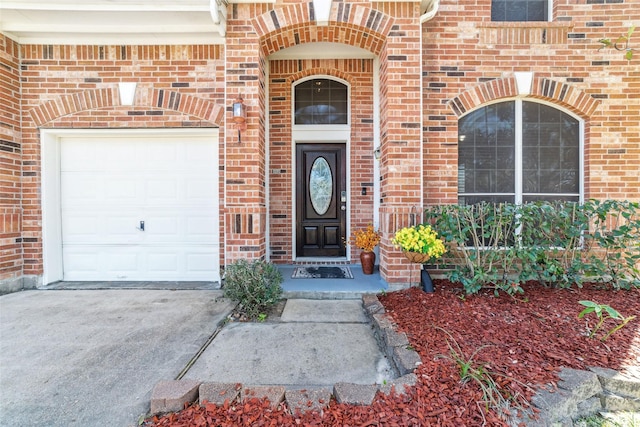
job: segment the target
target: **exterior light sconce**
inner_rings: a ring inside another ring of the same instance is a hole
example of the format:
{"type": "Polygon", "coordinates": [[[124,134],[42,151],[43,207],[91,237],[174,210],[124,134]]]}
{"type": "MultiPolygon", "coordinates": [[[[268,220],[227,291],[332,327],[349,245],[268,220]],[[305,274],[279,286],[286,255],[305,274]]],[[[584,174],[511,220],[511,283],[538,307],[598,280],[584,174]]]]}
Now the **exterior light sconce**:
{"type": "Polygon", "coordinates": [[[381,156],[381,148],[379,145],[373,152],[374,157],[376,160],[380,160],[381,156]]]}
{"type": "Polygon", "coordinates": [[[235,123],[238,130],[238,143],[241,143],[241,130],[244,130],[246,127],[246,107],[241,96],[238,96],[234,101],[232,107],[233,122],[235,123]]]}

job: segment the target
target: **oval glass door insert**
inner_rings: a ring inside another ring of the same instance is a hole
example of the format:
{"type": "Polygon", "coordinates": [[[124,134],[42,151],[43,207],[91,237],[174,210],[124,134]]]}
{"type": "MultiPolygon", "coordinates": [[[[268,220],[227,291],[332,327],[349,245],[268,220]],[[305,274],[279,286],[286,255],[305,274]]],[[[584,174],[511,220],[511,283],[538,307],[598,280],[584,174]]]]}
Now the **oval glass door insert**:
{"type": "Polygon", "coordinates": [[[322,157],[318,157],[313,163],[310,173],[309,182],[309,193],[312,205],[318,215],[324,215],[328,210],[332,200],[333,184],[333,178],[331,169],[326,159],[322,157]]]}

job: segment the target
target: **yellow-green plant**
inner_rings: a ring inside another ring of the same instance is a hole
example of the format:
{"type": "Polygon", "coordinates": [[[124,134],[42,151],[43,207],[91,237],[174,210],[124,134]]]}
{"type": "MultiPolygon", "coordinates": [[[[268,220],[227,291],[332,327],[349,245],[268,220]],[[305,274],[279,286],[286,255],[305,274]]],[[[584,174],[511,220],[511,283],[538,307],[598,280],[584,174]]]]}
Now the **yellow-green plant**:
{"type": "Polygon", "coordinates": [[[578,316],[579,319],[590,313],[594,313],[598,319],[598,323],[591,329],[589,337],[593,338],[604,322],[608,319],[612,319],[616,321],[617,325],[610,329],[600,340],[604,342],[607,338],[633,320],[636,316],[625,317],[610,306],[605,304],[599,304],[596,302],[584,300],[579,302],[580,304],[586,307],[578,316]]]}
{"type": "Polygon", "coordinates": [[[441,257],[446,251],[443,241],[438,236],[437,232],[428,225],[419,224],[415,226],[402,228],[396,232],[392,242],[396,248],[400,248],[404,251],[428,254],[431,259],[436,259],[441,257]]]}

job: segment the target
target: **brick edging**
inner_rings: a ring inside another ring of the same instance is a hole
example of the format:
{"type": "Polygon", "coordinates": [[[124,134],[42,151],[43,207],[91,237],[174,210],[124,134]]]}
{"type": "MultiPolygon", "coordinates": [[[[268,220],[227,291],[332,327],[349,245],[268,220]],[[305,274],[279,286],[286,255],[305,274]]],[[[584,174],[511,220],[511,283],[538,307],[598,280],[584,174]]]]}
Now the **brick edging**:
{"type": "MultiPolygon", "coordinates": [[[[393,388],[396,393],[403,393],[406,386],[413,386],[418,382],[414,371],[422,362],[419,354],[412,348],[405,333],[399,333],[375,294],[364,294],[362,298],[363,308],[371,323],[376,340],[398,377],[382,385],[370,384],[336,383],[331,391],[327,388],[288,389],[282,386],[248,385],[228,383],[202,382],[194,380],[161,381],[153,389],[151,399],[151,415],[182,410],[185,402],[206,402],[222,405],[227,400],[231,402],[255,397],[268,399],[274,408],[285,401],[292,412],[310,410],[320,410],[328,406],[332,396],[340,403],[360,405],[370,405],[378,391],[388,395],[393,388]]],[[[542,390],[537,392],[532,399],[532,405],[539,410],[538,419],[524,421],[525,425],[533,427],[543,424],[563,423],[568,426],[571,420],[595,414],[600,411],[640,411],[640,380],[631,379],[611,369],[593,367],[588,371],[564,368],[559,373],[558,391],[553,392],[542,390]]],[[[520,418],[517,423],[524,422],[520,418]]]]}
{"type": "Polygon", "coordinates": [[[183,410],[185,402],[206,402],[222,405],[226,400],[232,402],[254,397],[268,399],[274,408],[285,401],[292,412],[311,409],[320,410],[328,405],[333,396],[338,402],[359,405],[371,405],[378,391],[389,396],[393,389],[397,393],[403,393],[406,387],[416,385],[417,378],[413,371],[422,363],[419,354],[410,347],[406,334],[397,333],[393,324],[384,314],[384,308],[375,295],[366,293],[362,298],[364,310],[371,322],[375,337],[381,349],[398,377],[383,384],[370,384],[336,383],[331,390],[324,388],[288,389],[283,386],[250,385],[238,383],[203,382],[195,380],[171,380],[158,382],[152,392],[150,406],[150,415],[183,410]]]}

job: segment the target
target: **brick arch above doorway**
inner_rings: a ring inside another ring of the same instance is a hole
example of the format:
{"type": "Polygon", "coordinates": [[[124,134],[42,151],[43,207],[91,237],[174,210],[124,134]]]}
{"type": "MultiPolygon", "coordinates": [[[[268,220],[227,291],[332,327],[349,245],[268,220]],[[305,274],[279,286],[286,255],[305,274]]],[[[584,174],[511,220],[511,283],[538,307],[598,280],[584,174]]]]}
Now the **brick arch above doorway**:
{"type": "Polygon", "coordinates": [[[298,72],[287,77],[287,83],[291,84],[298,81],[298,80],[313,76],[328,76],[332,78],[340,79],[349,84],[352,84],[353,77],[348,74],[340,70],[329,68],[318,67],[318,68],[305,69],[305,70],[298,72]]]}
{"type": "MultiPolygon", "coordinates": [[[[545,78],[533,78],[531,92],[528,97],[547,100],[562,106],[583,117],[590,117],[596,110],[600,104],[600,102],[581,90],[566,83],[545,78]]],[[[515,77],[509,77],[489,81],[469,89],[451,100],[449,106],[458,118],[468,112],[491,101],[518,96],[518,91],[515,77]]]]}
{"type": "Polygon", "coordinates": [[[300,44],[314,42],[333,42],[356,46],[367,50],[377,55],[381,52],[393,25],[393,18],[385,13],[365,6],[340,3],[335,4],[331,11],[329,26],[317,26],[315,20],[312,2],[307,3],[297,3],[259,15],[253,21],[254,28],[261,41],[261,48],[266,57],[280,50],[300,44]]]}
{"type": "MultiPolygon", "coordinates": [[[[45,102],[29,111],[37,127],[43,126],[59,118],[90,110],[121,107],[117,87],[86,90],[67,95],[63,95],[45,102]]],[[[200,98],[190,95],[168,90],[148,88],[145,92],[136,97],[133,107],[139,107],[172,111],[199,118],[213,125],[221,125],[224,117],[224,108],[210,100],[200,98]]],[[[141,88],[138,92],[144,92],[145,88],[141,88]]]]}

